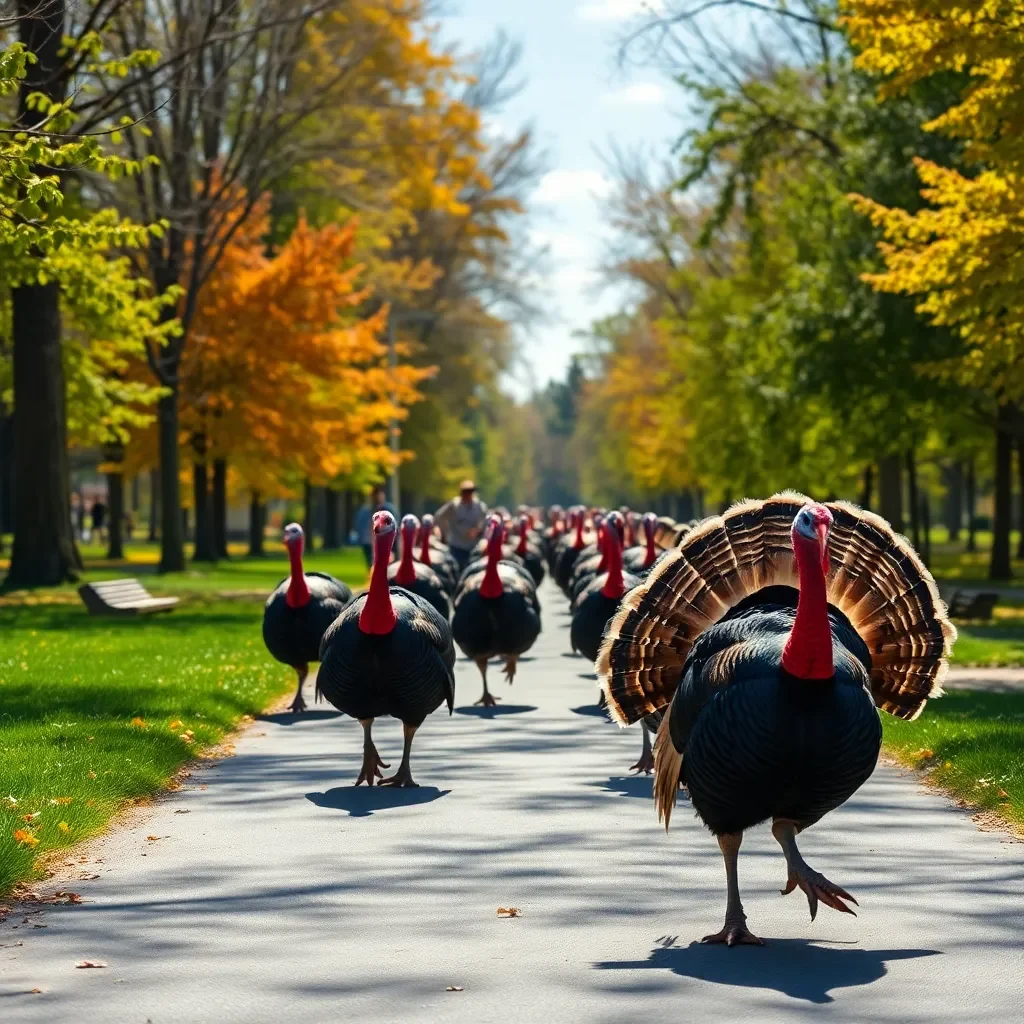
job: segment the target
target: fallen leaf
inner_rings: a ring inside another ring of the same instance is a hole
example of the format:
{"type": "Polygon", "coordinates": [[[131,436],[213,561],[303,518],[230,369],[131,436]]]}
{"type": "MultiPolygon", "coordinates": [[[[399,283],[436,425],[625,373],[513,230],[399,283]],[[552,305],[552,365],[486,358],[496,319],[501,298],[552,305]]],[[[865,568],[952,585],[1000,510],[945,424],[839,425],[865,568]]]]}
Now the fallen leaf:
{"type": "Polygon", "coordinates": [[[147,841],[157,841],[163,837],[155,835],[149,835],[146,837],[147,841]]]}
{"type": "Polygon", "coordinates": [[[927,748],[923,748],[916,751],[912,756],[918,759],[929,759],[934,757],[934,751],[927,748]]]}
{"type": "Polygon", "coordinates": [[[189,809],[180,808],[174,811],[175,814],[186,814],[191,813],[189,809]]]}
{"type": "Polygon", "coordinates": [[[98,874],[84,874],[79,876],[79,880],[96,880],[102,877],[98,874]]]}
{"type": "Polygon", "coordinates": [[[183,723],[180,719],[176,719],[169,724],[168,728],[173,731],[178,729],[182,727],[183,723]]]}
{"type": "Polygon", "coordinates": [[[70,830],[70,825],[65,821],[63,821],[58,824],[58,829],[63,833],[68,833],[70,830]]]}
{"type": "Polygon", "coordinates": [[[43,989],[39,987],[35,987],[30,990],[30,994],[41,994],[43,991],[43,989]]]}
{"type": "Polygon", "coordinates": [[[56,797],[58,798],[53,798],[49,801],[51,805],[69,805],[73,802],[73,798],[69,797],[56,797]]]}
{"type": "Polygon", "coordinates": [[[88,779],[96,779],[97,775],[96,775],[95,771],[90,770],[87,774],[88,779]]]}
{"type": "Polygon", "coordinates": [[[519,917],[521,913],[519,908],[515,907],[499,907],[497,910],[497,916],[511,918],[519,917]]]}
{"type": "Polygon", "coordinates": [[[459,986],[446,986],[446,992],[460,992],[464,991],[463,987],[459,986]]]}
{"type": "Polygon", "coordinates": [[[32,813],[23,815],[21,819],[27,822],[31,822],[40,816],[41,812],[37,811],[32,813]]]}
{"type": "Polygon", "coordinates": [[[18,800],[11,795],[8,795],[4,800],[8,807],[13,808],[18,805],[18,800]]]}
{"type": "Polygon", "coordinates": [[[18,947],[23,946],[23,942],[19,941],[19,942],[0,944],[0,948],[7,948],[18,947]]]}
{"type": "Polygon", "coordinates": [[[21,845],[31,848],[39,845],[39,840],[30,832],[24,829],[16,829],[13,834],[14,840],[21,845]]]}
{"type": "Polygon", "coordinates": [[[143,729],[147,728],[147,724],[143,718],[139,717],[135,717],[131,720],[130,725],[139,729],[143,729]]]}
{"type": "Polygon", "coordinates": [[[998,795],[1000,799],[1005,800],[1011,798],[1005,789],[1000,788],[998,795]]]}
{"type": "Polygon", "coordinates": [[[89,960],[82,960],[75,964],[75,967],[79,969],[101,968],[105,968],[109,965],[106,962],[89,960]]]}

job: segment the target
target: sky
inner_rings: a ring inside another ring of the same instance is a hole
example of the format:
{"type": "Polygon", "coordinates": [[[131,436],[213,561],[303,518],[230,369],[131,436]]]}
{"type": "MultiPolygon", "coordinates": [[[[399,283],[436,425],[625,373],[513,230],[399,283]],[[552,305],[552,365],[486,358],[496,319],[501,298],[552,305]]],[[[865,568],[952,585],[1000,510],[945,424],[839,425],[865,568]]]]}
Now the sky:
{"type": "Polygon", "coordinates": [[[659,71],[619,67],[616,43],[630,19],[643,10],[645,0],[451,0],[452,15],[443,19],[443,37],[471,51],[490,40],[501,29],[523,45],[523,58],[518,72],[526,85],[503,111],[492,129],[505,132],[530,123],[546,156],[547,169],[531,199],[529,211],[531,237],[549,248],[550,273],[545,276],[550,322],[538,326],[522,339],[525,367],[505,383],[520,398],[552,378],[563,378],[571,353],[582,347],[572,332],[621,307],[623,292],[602,284],[595,273],[609,236],[598,204],[613,186],[601,153],[607,154],[612,142],[628,151],[637,148],[665,155],[682,130],[680,89],[659,71]]]}

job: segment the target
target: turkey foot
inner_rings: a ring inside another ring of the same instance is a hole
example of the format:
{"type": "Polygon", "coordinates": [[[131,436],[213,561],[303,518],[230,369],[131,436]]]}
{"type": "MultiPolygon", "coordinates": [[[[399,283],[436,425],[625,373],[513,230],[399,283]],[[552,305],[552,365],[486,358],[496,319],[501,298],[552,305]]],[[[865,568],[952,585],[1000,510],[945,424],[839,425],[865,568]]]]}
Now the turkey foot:
{"type": "Polygon", "coordinates": [[[807,865],[796,846],[796,835],[799,829],[795,822],[776,818],[772,827],[773,834],[782,847],[787,860],[788,872],[787,885],[780,893],[787,895],[798,887],[804,892],[807,898],[812,922],[816,916],[819,901],[838,911],[856,916],[855,912],[843,900],[859,905],[853,896],[807,865]]]}
{"type": "Polygon", "coordinates": [[[726,834],[718,835],[718,841],[725,863],[727,879],[727,905],[724,926],[719,932],[703,937],[702,942],[712,944],[725,944],[730,947],[737,944],[748,944],[763,945],[763,941],[748,930],[739,892],[737,867],[738,855],[742,840],[742,833],[726,834]]]}
{"type": "Polygon", "coordinates": [[[296,666],[296,670],[298,677],[298,686],[293,700],[288,709],[294,713],[301,713],[305,711],[307,707],[306,703],[302,695],[302,690],[308,671],[308,664],[296,666]]]}
{"type": "Polygon", "coordinates": [[[638,774],[640,773],[649,774],[653,771],[654,765],[654,761],[648,725],[641,719],[643,742],[641,758],[632,766],[630,770],[638,774]]]}
{"type": "Polygon", "coordinates": [[[364,730],[364,747],[362,768],[355,784],[357,786],[364,782],[372,788],[376,779],[382,778],[382,768],[389,768],[389,764],[383,762],[371,738],[371,730],[373,719],[359,721],[364,730]]]}
{"type": "Polygon", "coordinates": [[[504,672],[507,682],[511,685],[513,682],[517,668],[518,656],[513,655],[506,658],[504,666],[504,672]]]}
{"type": "Polygon", "coordinates": [[[474,706],[495,707],[500,698],[494,696],[485,688],[481,698],[480,698],[474,702],[474,706]]]}
{"type": "Polygon", "coordinates": [[[379,785],[397,788],[418,788],[418,784],[413,779],[410,768],[410,755],[412,742],[417,726],[411,726],[403,723],[404,745],[402,761],[396,773],[392,776],[380,781],[379,785]]]}
{"type": "Polygon", "coordinates": [[[708,944],[725,944],[730,947],[739,944],[745,944],[764,945],[763,940],[750,932],[746,926],[745,916],[735,920],[727,919],[723,927],[719,932],[703,937],[701,941],[708,944]]]}

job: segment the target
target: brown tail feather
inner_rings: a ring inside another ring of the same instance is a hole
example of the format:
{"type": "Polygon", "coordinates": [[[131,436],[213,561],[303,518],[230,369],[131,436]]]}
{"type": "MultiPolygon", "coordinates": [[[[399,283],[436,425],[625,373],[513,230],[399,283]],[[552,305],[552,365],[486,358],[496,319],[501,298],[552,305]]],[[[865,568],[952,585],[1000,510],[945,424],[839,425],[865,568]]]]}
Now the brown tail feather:
{"type": "Polygon", "coordinates": [[[671,706],[664,716],[658,730],[654,746],[655,775],[654,786],[654,795],[658,813],[659,822],[663,821],[667,832],[678,793],[682,767],[682,755],[675,749],[669,729],[671,706]]]}
{"type": "MultiPolygon", "coordinates": [[[[742,599],[767,585],[798,585],[790,535],[792,519],[809,498],[794,492],[784,492],[764,501],[741,501],[723,515],[706,519],[684,537],[680,546],[670,552],[642,586],[629,593],[610,622],[596,664],[612,717],[623,725],[667,706],[673,696],[694,639],[742,599]]],[[[847,616],[868,647],[872,658],[871,684],[876,706],[898,717],[912,719],[919,714],[928,698],[940,696],[946,661],[956,635],[933,580],[906,539],[898,536],[882,518],[841,501],[828,505],[834,516],[827,598],[847,616]]]]}

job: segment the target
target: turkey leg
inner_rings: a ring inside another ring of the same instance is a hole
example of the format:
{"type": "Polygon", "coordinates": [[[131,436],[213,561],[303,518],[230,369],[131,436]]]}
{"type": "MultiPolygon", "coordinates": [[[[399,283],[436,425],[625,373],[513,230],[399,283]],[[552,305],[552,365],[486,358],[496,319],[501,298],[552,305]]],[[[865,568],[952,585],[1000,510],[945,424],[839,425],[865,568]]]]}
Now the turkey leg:
{"type": "Polygon", "coordinates": [[[752,944],[763,945],[762,940],[750,932],[746,926],[746,918],[739,893],[737,868],[738,854],[742,840],[742,833],[718,835],[718,842],[725,861],[727,880],[727,906],[724,927],[717,933],[706,936],[701,941],[705,943],[723,943],[729,946],[737,944],[752,944]]]}
{"type": "Polygon", "coordinates": [[[487,684],[486,676],[488,659],[484,657],[476,659],[476,663],[481,673],[483,684],[483,694],[478,700],[474,702],[474,705],[481,705],[485,707],[494,707],[499,699],[490,694],[487,684]]]}
{"type": "Polygon", "coordinates": [[[299,665],[295,666],[298,678],[298,683],[296,692],[293,700],[289,708],[293,713],[300,713],[306,710],[307,706],[302,695],[302,688],[308,673],[308,664],[304,663],[299,665]]]}
{"type": "Polygon", "coordinates": [[[783,895],[790,893],[798,886],[807,896],[812,922],[815,918],[819,901],[841,912],[855,915],[854,911],[842,901],[850,901],[857,906],[857,901],[847,892],[807,865],[796,844],[796,836],[802,828],[797,822],[776,817],[773,821],[772,833],[782,847],[787,862],[788,876],[786,888],[781,891],[783,895]]]}
{"type": "Polygon", "coordinates": [[[630,770],[636,773],[650,774],[654,767],[654,761],[650,736],[650,730],[645,720],[641,719],[642,735],[643,745],[640,759],[632,766],[630,770]]]}
{"type": "Polygon", "coordinates": [[[518,659],[518,655],[510,655],[505,658],[504,672],[507,682],[511,685],[514,679],[516,671],[518,659]]]}
{"type": "Polygon", "coordinates": [[[403,723],[404,745],[402,761],[395,775],[381,781],[378,785],[400,788],[418,788],[418,784],[412,778],[410,768],[410,756],[412,741],[418,727],[403,723]]]}
{"type": "Polygon", "coordinates": [[[373,787],[375,778],[382,778],[382,769],[391,766],[383,762],[371,738],[373,719],[359,720],[364,732],[363,761],[361,771],[355,785],[359,785],[365,781],[369,787],[373,787]]]}

